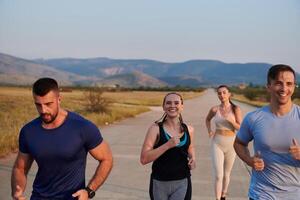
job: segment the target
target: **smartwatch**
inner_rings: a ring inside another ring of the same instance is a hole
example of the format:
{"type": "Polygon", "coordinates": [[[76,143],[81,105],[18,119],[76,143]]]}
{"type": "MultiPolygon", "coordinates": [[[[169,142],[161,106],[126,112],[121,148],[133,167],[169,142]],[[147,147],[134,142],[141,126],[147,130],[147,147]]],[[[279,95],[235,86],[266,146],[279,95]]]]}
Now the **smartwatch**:
{"type": "Polygon", "coordinates": [[[95,196],[95,191],[94,191],[90,188],[88,186],[84,188],[86,189],[84,190],[86,190],[88,194],[88,198],[91,199],[95,196]]]}

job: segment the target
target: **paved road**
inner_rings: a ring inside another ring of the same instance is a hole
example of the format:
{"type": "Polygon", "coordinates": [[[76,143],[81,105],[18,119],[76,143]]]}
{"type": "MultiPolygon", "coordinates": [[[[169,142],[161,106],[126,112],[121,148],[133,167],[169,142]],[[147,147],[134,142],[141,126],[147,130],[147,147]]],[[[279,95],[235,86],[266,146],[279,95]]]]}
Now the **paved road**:
{"type": "MultiPolygon", "coordinates": [[[[101,131],[105,139],[110,143],[114,157],[114,167],[108,179],[105,183],[97,192],[95,199],[102,200],[138,200],[149,199],[148,190],[149,177],[151,169],[151,163],[143,167],[139,162],[139,155],[146,131],[150,124],[162,116],[162,108],[154,108],[151,112],[144,113],[134,118],[129,119],[101,128],[101,131]]],[[[211,160],[209,152],[209,145],[210,141],[207,135],[204,121],[207,113],[210,107],[219,103],[213,90],[208,90],[200,97],[184,102],[185,109],[183,115],[184,121],[195,127],[196,145],[197,167],[192,173],[193,195],[193,200],[210,200],[214,199],[212,183],[212,171],[211,160]]],[[[229,195],[231,200],[246,200],[249,180],[249,174],[244,164],[238,159],[236,159],[231,178],[231,182],[229,190],[229,195]]],[[[15,154],[7,158],[0,160],[0,199],[10,199],[10,176],[15,154]]],[[[97,164],[94,160],[89,157],[87,167],[87,180],[91,177],[97,164]]],[[[28,198],[29,196],[33,179],[36,172],[36,166],[30,171],[26,194],[28,198]]],[[[239,104],[244,114],[254,109],[253,107],[242,104],[239,104]]]]}

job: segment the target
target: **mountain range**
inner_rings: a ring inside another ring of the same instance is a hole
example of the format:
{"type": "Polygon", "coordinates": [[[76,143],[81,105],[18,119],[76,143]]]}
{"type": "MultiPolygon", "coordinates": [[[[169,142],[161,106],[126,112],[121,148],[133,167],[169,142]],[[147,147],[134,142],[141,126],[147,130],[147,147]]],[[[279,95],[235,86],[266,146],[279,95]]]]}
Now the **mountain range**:
{"type": "Polygon", "coordinates": [[[202,86],[214,86],[220,84],[236,85],[241,83],[250,84],[265,84],[267,71],[272,64],[266,63],[226,63],[216,60],[190,60],[185,62],[171,63],[145,59],[113,59],[100,57],[98,58],[87,58],[83,59],[73,58],[43,59],[36,59],[32,60],[20,58],[5,54],[0,53],[0,84],[22,85],[31,84],[39,77],[49,76],[57,79],[62,85],[90,85],[94,84],[109,85],[113,85],[117,84],[126,87],[137,87],[142,86],[146,87],[181,86],[197,87],[202,86]]]}

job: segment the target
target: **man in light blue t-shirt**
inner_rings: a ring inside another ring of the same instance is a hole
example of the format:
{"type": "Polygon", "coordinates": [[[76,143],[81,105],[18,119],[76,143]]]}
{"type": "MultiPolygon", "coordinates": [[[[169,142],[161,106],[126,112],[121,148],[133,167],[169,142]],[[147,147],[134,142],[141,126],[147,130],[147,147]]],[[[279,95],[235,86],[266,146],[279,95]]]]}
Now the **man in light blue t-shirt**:
{"type": "Polygon", "coordinates": [[[251,182],[249,188],[249,200],[300,200],[300,111],[300,107],[292,103],[291,97],[293,94],[296,86],[295,73],[291,67],[286,65],[273,65],[268,72],[268,77],[267,89],[270,95],[270,104],[246,115],[238,133],[234,145],[235,150],[238,156],[252,168],[251,182]],[[253,140],[255,156],[251,156],[248,147],[248,143],[253,140]]]}

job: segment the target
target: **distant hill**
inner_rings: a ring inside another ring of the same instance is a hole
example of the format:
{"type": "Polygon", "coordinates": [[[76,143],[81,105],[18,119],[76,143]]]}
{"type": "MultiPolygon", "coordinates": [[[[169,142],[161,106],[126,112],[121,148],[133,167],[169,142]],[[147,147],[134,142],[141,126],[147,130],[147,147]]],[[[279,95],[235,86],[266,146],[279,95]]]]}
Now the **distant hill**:
{"type": "Polygon", "coordinates": [[[168,84],[159,80],[155,78],[138,71],[134,71],[134,72],[126,74],[123,74],[113,75],[105,78],[100,82],[106,85],[110,85],[115,84],[125,87],[138,87],[142,86],[147,87],[147,86],[156,87],[160,87],[167,86],[168,84]]]}
{"type": "Polygon", "coordinates": [[[92,81],[90,78],[81,76],[77,74],[72,73],[65,71],[59,70],[49,66],[36,63],[32,61],[23,59],[0,53],[0,84],[21,85],[30,85],[38,78],[47,76],[48,77],[53,77],[57,79],[62,85],[87,84],[92,81]]]}
{"type": "Polygon", "coordinates": [[[36,62],[54,67],[56,69],[63,70],[78,74],[90,76],[95,76],[104,78],[112,75],[116,75],[132,73],[134,71],[139,71],[154,77],[171,85],[180,85],[196,87],[200,85],[237,84],[242,83],[265,84],[265,82],[267,71],[271,64],[265,63],[248,63],[244,64],[238,63],[226,63],[215,60],[192,60],[180,63],[168,63],[151,60],[141,59],[132,60],[128,59],[118,59],[100,58],[82,59],[64,58],[62,59],[42,59],[36,60],[36,62]]]}
{"type": "Polygon", "coordinates": [[[89,76],[106,77],[114,75],[130,73],[134,71],[139,71],[152,76],[157,77],[163,72],[165,73],[168,68],[171,67],[171,64],[157,61],[142,59],[131,60],[102,58],[77,59],[72,58],[52,59],[39,59],[35,60],[35,62],[46,65],[54,67],[56,69],[62,70],[82,75],[89,76]]]}
{"type": "MultiPolygon", "coordinates": [[[[106,85],[113,85],[117,84],[124,87],[134,87],[147,86],[158,87],[167,86],[168,84],[151,76],[135,70],[129,70],[124,74],[116,68],[112,67],[106,68],[102,70],[103,75],[101,76],[95,72],[99,71],[99,69],[93,68],[93,64],[95,61],[87,59],[85,64],[81,59],[80,62],[84,66],[79,67],[77,71],[67,70],[67,68],[61,67],[56,67],[50,66],[46,63],[34,60],[28,60],[0,53],[0,84],[19,85],[30,85],[38,78],[47,76],[48,77],[52,77],[56,79],[63,85],[93,85],[97,84],[106,85]],[[88,63],[92,64],[90,67],[88,63]],[[87,69],[86,71],[83,69],[87,69]]],[[[73,62],[76,67],[77,60],[73,58],[71,62],[66,62],[66,65],[72,65],[73,62]]]]}
{"type": "Polygon", "coordinates": [[[131,87],[148,86],[155,87],[166,86],[187,86],[191,87],[208,86],[213,86],[221,84],[236,85],[241,83],[265,84],[267,71],[271,65],[267,63],[226,63],[216,60],[190,60],[185,62],[175,63],[169,63],[152,60],[142,59],[127,59],[93,58],[80,59],[76,58],[43,59],[29,60],[15,57],[0,53],[0,84],[30,84],[39,77],[44,76],[50,76],[56,78],[63,84],[80,85],[105,84],[117,84],[121,86],[131,87]]]}

